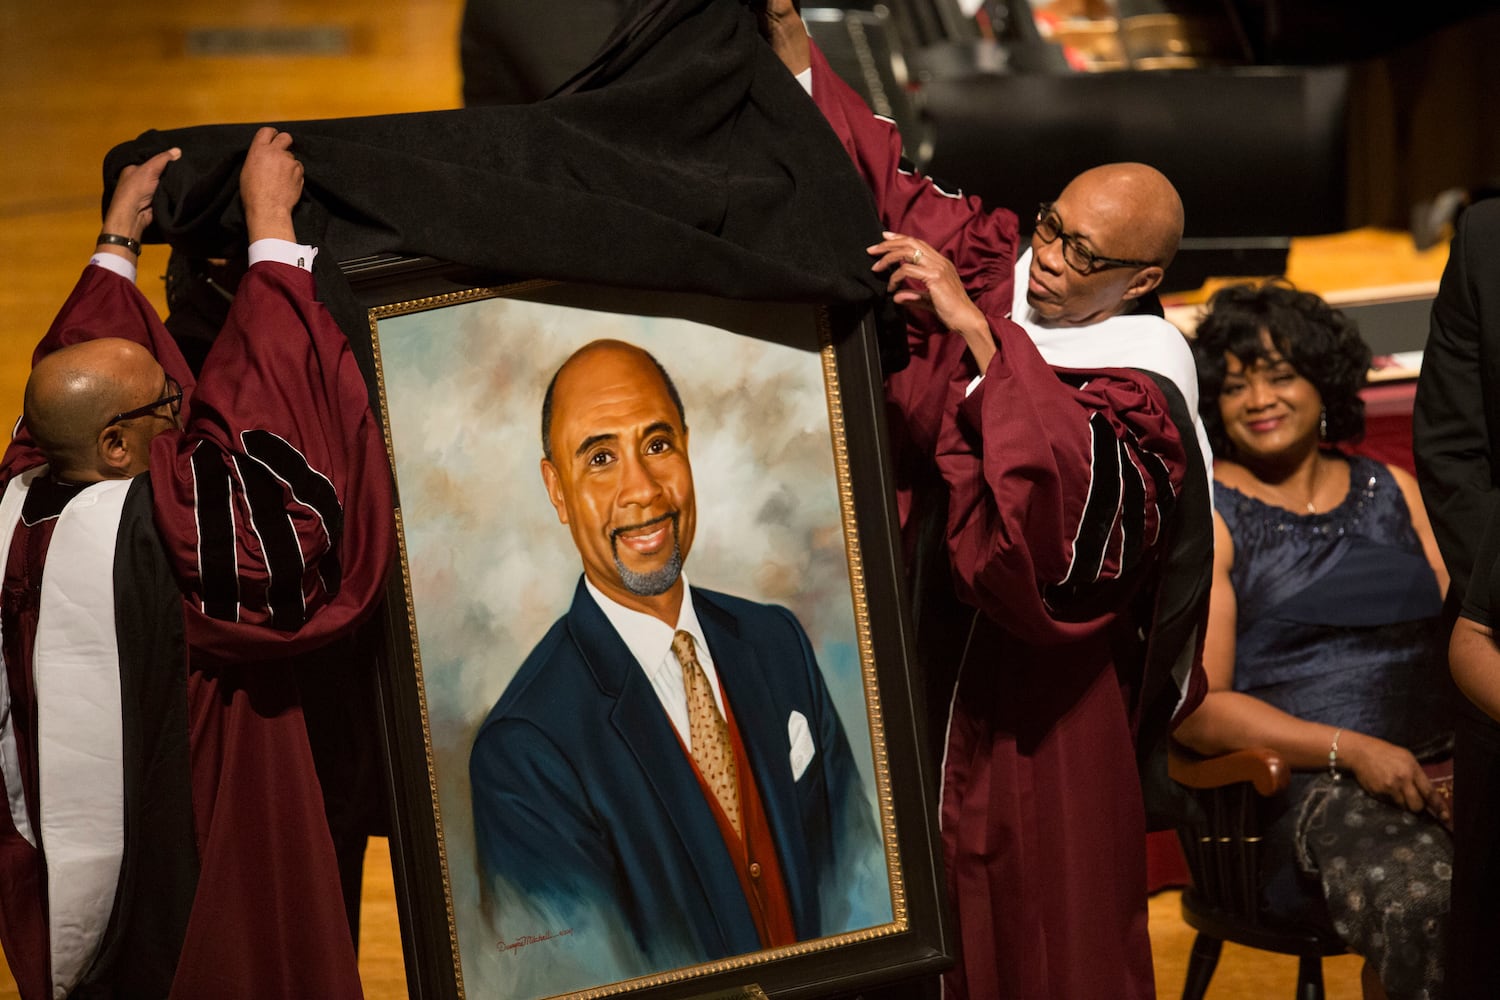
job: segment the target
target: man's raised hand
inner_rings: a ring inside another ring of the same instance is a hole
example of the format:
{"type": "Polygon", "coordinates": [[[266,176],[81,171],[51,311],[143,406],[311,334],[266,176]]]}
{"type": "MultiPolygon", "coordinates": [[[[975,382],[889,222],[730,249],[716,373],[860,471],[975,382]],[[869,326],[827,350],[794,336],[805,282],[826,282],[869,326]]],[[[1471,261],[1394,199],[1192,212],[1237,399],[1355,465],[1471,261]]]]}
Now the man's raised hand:
{"type": "Polygon", "coordinates": [[[800,16],[799,5],[795,0],[757,0],[750,5],[755,13],[763,35],[789,70],[796,76],[810,67],[810,41],[805,25],[800,16]]]}
{"type": "Polygon", "coordinates": [[[296,238],[292,222],[292,211],[300,198],[303,187],[303,165],[291,154],[292,136],[267,125],[259,129],[250,144],[240,176],[240,190],[250,242],[266,238],[277,238],[295,242],[296,238]]]}
{"type": "MultiPolygon", "coordinates": [[[[140,164],[128,166],[121,171],[104,218],[102,232],[138,241],[153,219],[152,202],[166,164],[181,157],[181,149],[174,147],[157,154],[140,164]]],[[[117,245],[108,245],[100,243],[99,250],[122,254],[129,252],[117,245]]]]}

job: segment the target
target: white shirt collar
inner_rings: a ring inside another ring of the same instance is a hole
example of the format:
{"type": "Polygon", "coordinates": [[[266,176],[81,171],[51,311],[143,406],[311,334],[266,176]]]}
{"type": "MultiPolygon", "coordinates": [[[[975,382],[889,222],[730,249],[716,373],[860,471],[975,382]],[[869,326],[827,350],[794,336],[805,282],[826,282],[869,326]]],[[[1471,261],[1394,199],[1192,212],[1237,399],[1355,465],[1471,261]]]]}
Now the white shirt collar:
{"type": "Polygon", "coordinates": [[[696,611],[692,588],[683,574],[684,596],[675,629],[654,616],[624,606],[605,595],[585,575],[584,580],[587,590],[633,655],[637,663],[646,675],[684,744],[691,747],[686,697],[680,665],[671,649],[672,638],[678,629],[693,635],[699,661],[704,670],[721,713],[725,711],[712,654],[696,611]]]}

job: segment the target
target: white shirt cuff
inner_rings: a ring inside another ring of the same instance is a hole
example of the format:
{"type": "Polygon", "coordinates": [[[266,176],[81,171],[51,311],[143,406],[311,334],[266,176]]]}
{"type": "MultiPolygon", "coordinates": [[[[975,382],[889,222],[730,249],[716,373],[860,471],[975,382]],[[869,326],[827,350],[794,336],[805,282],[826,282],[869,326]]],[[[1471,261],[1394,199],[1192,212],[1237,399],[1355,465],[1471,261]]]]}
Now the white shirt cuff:
{"type": "Polygon", "coordinates": [[[248,263],[252,266],[258,262],[267,261],[281,263],[297,267],[305,271],[311,271],[313,261],[318,252],[317,248],[310,245],[304,245],[276,238],[264,238],[251,243],[248,249],[248,263]]]}
{"type": "Polygon", "coordinates": [[[93,254],[89,263],[96,265],[113,272],[134,284],[137,277],[137,267],[133,259],[129,259],[119,254],[102,252],[93,254]]]}
{"type": "Polygon", "coordinates": [[[810,97],[812,93],[813,79],[811,65],[809,67],[796,75],[796,79],[810,97]]]}

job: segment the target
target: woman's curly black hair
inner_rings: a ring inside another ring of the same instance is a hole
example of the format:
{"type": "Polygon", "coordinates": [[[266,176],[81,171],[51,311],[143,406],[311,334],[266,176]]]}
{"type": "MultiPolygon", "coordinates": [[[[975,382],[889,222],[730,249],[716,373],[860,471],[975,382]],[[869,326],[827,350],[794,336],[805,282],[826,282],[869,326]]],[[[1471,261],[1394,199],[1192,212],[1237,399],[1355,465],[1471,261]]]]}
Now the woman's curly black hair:
{"type": "Polygon", "coordinates": [[[1199,323],[1193,345],[1200,390],[1199,409],[1215,454],[1230,458],[1235,451],[1225,432],[1218,404],[1226,372],[1226,355],[1233,354],[1247,369],[1269,356],[1260,334],[1267,330],[1278,353],[1317,388],[1326,411],[1327,443],[1357,442],[1364,436],[1364,404],[1358,393],[1367,380],[1371,351],[1359,334],[1356,324],[1315,294],[1296,289],[1283,281],[1260,284],[1240,284],[1222,288],[1211,297],[1205,317],[1199,323]]]}

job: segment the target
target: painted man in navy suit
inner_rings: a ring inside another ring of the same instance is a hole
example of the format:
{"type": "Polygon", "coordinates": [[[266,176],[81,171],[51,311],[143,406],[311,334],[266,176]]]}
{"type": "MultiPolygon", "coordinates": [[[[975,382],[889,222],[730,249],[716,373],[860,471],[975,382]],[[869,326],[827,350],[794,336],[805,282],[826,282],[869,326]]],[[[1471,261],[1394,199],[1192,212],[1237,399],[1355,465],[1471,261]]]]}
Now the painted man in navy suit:
{"type": "Polygon", "coordinates": [[[478,857],[503,913],[519,898],[537,928],[507,927],[506,934],[563,934],[597,955],[607,941],[613,954],[590,961],[613,976],[638,975],[794,943],[889,919],[889,901],[880,838],[845,735],[804,630],[789,611],[689,586],[682,570],[697,524],[682,400],[654,357],[621,341],[597,341],[580,349],[557,370],[544,402],[542,476],[560,521],[569,527],[585,568],[571,607],[532,651],[476,735],[470,765],[478,857]]]}

